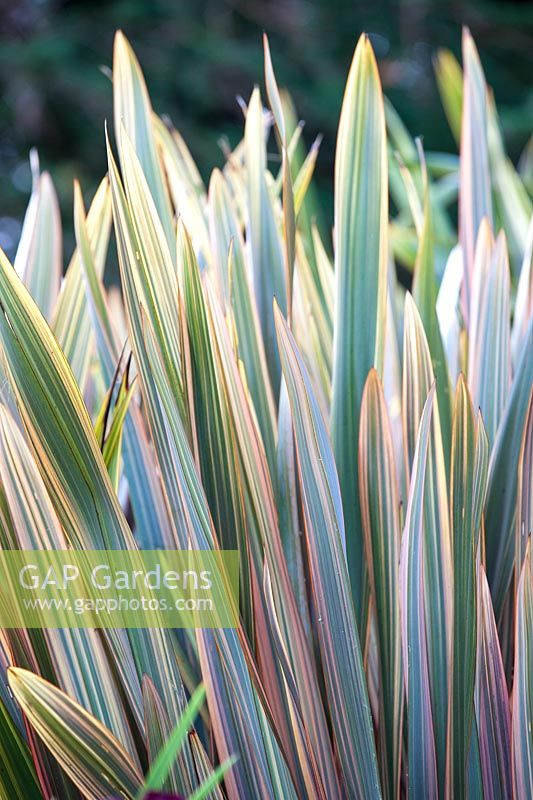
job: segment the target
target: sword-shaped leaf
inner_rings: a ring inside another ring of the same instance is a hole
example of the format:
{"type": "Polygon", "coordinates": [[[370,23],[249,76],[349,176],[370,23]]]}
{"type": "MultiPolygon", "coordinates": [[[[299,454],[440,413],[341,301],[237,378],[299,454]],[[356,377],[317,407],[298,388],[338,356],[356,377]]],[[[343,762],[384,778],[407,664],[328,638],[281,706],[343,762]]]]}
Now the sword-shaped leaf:
{"type": "Polygon", "coordinates": [[[418,248],[414,271],[412,293],[426,333],[436,384],[436,389],[441,426],[444,456],[448,475],[449,471],[451,440],[451,402],[450,379],[436,310],[437,296],[437,283],[435,273],[435,245],[429,183],[425,161],[421,155],[423,170],[423,213],[421,229],[418,235],[418,248]]]}
{"type": "Polygon", "coordinates": [[[521,571],[525,553],[528,542],[533,532],[533,389],[532,387],[523,433],[518,462],[518,477],[516,506],[515,539],[515,583],[517,586],[521,571]]]}
{"type": "Polygon", "coordinates": [[[490,242],[492,235],[485,220],[481,223],[474,266],[470,309],[468,381],[474,407],[481,409],[489,441],[493,443],[508,399],[511,379],[510,326],[510,279],[506,240],[503,231],[498,235],[495,245],[491,247],[490,242]]]}
{"type": "Polygon", "coordinates": [[[280,375],[272,308],[274,296],[285,312],[287,297],[287,291],[282,247],[266,176],[266,156],[263,112],[259,90],[255,88],[249,103],[246,117],[245,142],[248,217],[246,225],[247,237],[251,261],[254,289],[267,359],[267,363],[275,396],[278,392],[280,375]]]}
{"type": "Polygon", "coordinates": [[[524,338],[526,334],[529,321],[533,315],[533,215],[530,222],[517,289],[511,339],[513,362],[516,366],[519,359],[524,338]]]}
{"type": "MultiPolygon", "coordinates": [[[[434,588],[425,586],[424,575],[424,507],[425,485],[432,415],[435,411],[435,386],[430,389],[422,414],[413,460],[405,526],[402,539],[400,569],[400,601],[402,636],[403,667],[406,687],[407,703],[409,797],[418,800],[429,798],[433,800],[439,796],[434,731],[434,720],[430,695],[430,677],[428,665],[428,649],[426,631],[426,604],[434,588]]],[[[435,719],[435,725],[441,724],[443,720],[435,719]]]]}
{"type": "Polygon", "coordinates": [[[370,717],[368,699],[356,621],[351,595],[344,549],[344,526],[341,497],[333,454],[323,418],[314,397],[309,376],[286,322],[276,308],[276,322],[283,374],[291,406],[296,445],[312,586],[317,616],[319,642],[333,731],[347,792],[351,796],[371,798],[380,796],[377,762],[370,717]]]}
{"type": "Polygon", "coordinates": [[[403,701],[403,682],[401,666],[401,635],[398,598],[399,584],[398,572],[401,528],[400,513],[400,500],[389,419],[382,386],[376,371],[371,370],[363,394],[359,443],[359,474],[361,505],[366,555],[369,571],[370,588],[377,628],[379,663],[379,756],[384,796],[391,799],[399,796],[400,777],[403,701]]]}
{"type": "Polygon", "coordinates": [[[131,540],[131,535],[110,482],[93,430],[91,421],[70,368],[49,327],[2,252],[0,250],[0,338],[11,383],[23,422],[28,430],[40,470],[61,522],[72,542],[96,547],[100,546],[121,547],[131,540]]]}
{"type": "Polygon", "coordinates": [[[58,200],[50,174],[44,172],[34,176],[34,184],[14,264],[15,269],[45,317],[50,320],[58,296],[62,274],[62,231],[58,200]]]}
{"type": "MultiPolygon", "coordinates": [[[[249,673],[246,651],[236,631],[197,631],[198,650],[218,753],[221,758],[230,758],[233,753],[239,754],[239,763],[226,782],[226,789],[231,800],[245,796],[258,796],[268,798],[294,798],[294,790],[269,722],[266,718],[249,673]]],[[[142,385],[147,405],[152,408],[148,418],[157,420],[152,430],[166,491],[173,502],[172,510],[180,524],[179,528],[184,541],[196,549],[211,549],[217,544],[204,491],[177,406],[149,320],[144,316],[141,342],[136,343],[142,385]]]]}
{"type": "Polygon", "coordinates": [[[456,142],[460,143],[461,133],[461,124],[463,97],[462,85],[463,77],[461,68],[457,60],[451,51],[443,48],[438,51],[435,61],[435,71],[437,84],[448,122],[456,142]]]}
{"type": "Polygon", "coordinates": [[[382,91],[376,62],[369,39],[363,34],[356,48],[345,91],[339,126],[335,164],[335,211],[334,234],[336,289],[331,427],[333,447],[339,475],[346,528],[347,560],[360,636],[365,639],[368,593],[360,512],[357,469],[357,448],[361,399],[368,372],[373,366],[382,371],[387,287],[387,222],[388,206],[386,138],[382,91]]]}
{"type": "MultiPolygon", "coordinates": [[[[84,281],[79,250],[76,249],[68,266],[54,313],[52,327],[60,345],[70,365],[79,386],[84,390],[91,356],[93,350],[93,335],[91,331],[91,322],[86,302],[84,281]]],[[[111,203],[108,181],[106,177],[100,184],[90,206],[86,221],[87,246],[89,247],[97,276],[102,280],[112,220],[111,203]]],[[[75,205],[77,191],[75,187],[75,205]]]]}
{"type": "Polygon", "coordinates": [[[282,164],[282,184],[283,238],[288,319],[292,320],[292,300],[295,251],[296,218],[293,183],[289,148],[290,144],[287,138],[283,105],[274,72],[268,39],[265,33],[263,37],[265,69],[265,79],[267,94],[272,111],[279,141],[281,146],[282,164]]]}
{"type": "Polygon", "coordinates": [[[492,798],[508,798],[512,796],[511,751],[511,725],[509,696],[489,587],[483,566],[479,563],[477,571],[477,644],[475,702],[477,729],[484,796],[492,798]]]}
{"type": "Polygon", "coordinates": [[[30,753],[27,745],[13,721],[2,701],[0,701],[0,796],[7,798],[36,798],[40,796],[40,791],[30,753]]]}
{"type": "Polygon", "coordinates": [[[172,248],[174,240],[174,229],[170,204],[160,162],[158,158],[153,130],[153,114],[149,96],[141,69],[133,50],[122,32],[118,31],[115,36],[113,59],[113,83],[114,127],[122,168],[126,170],[127,166],[122,149],[122,137],[121,128],[124,128],[136,154],[148,185],[167,239],[168,246],[172,248]]]}
{"type": "Polygon", "coordinates": [[[490,584],[496,618],[499,625],[507,591],[511,583],[514,558],[514,531],[518,476],[518,461],[533,379],[533,318],[525,337],[520,360],[516,368],[511,390],[493,447],[489,468],[489,478],[485,517],[485,531],[487,576],[490,584]]]}
{"type": "MultiPolygon", "coordinates": [[[[446,474],[438,403],[433,410],[430,427],[427,461],[424,480],[423,525],[423,546],[426,633],[430,682],[430,694],[433,713],[436,754],[440,789],[444,788],[446,764],[446,722],[448,703],[448,665],[451,631],[451,580],[452,574],[450,529],[446,474]]],[[[430,352],[421,320],[411,295],[407,294],[405,303],[404,330],[403,413],[407,460],[407,474],[412,468],[419,432],[419,423],[428,393],[434,381],[430,352]]]]}
{"type": "Polygon", "coordinates": [[[531,797],[533,793],[533,626],[533,574],[530,542],[527,549],[518,585],[516,611],[515,650],[512,719],[513,785],[516,797],[531,797]]]}
{"type": "MultiPolygon", "coordinates": [[[[136,753],[120,693],[124,690],[117,681],[117,674],[97,632],[91,629],[67,630],[45,629],[28,632],[28,642],[35,660],[31,667],[43,676],[55,682],[94,715],[120,739],[131,753],[136,753]]],[[[0,406],[0,475],[14,527],[14,535],[8,539],[2,539],[1,545],[3,549],[44,550],[67,549],[67,543],[37,467],[21,432],[6,409],[0,406]]],[[[33,657],[21,658],[14,640],[17,634],[9,631],[6,636],[15,652],[14,665],[26,667],[33,663],[33,657]]]]}
{"type": "Polygon", "coordinates": [[[18,668],[10,668],[8,672],[9,684],[26,717],[36,732],[81,792],[90,797],[105,797],[120,792],[125,799],[133,800],[142,781],[142,774],[118,740],[99,722],[58,688],[31,672],[18,668]]]}
{"type": "Polygon", "coordinates": [[[467,798],[467,772],[474,716],[474,691],[476,660],[476,558],[479,542],[482,514],[486,490],[489,447],[480,413],[475,424],[472,405],[464,379],[461,374],[456,389],[453,421],[450,490],[452,550],[453,558],[453,625],[451,671],[449,682],[447,787],[449,796],[467,798]]]}
{"type": "Polygon", "coordinates": [[[464,306],[467,320],[469,315],[476,242],[481,221],[486,217],[492,226],[492,204],[489,169],[487,131],[487,89],[483,72],[475,45],[469,31],[465,27],[462,40],[464,72],[463,105],[462,112],[460,177],[459,214],[459,233],[465,261],[464,284],[464,306]]]}
{"type": "Polygon", "coordinates": [[[235,208],[224,177],[220,171],[213,170],[209,190],[209,217],[211,241],[218,279],[226,305],[231,307],[235,323],[239,358],[243,361],[247,382],[253,401],[270,467],[273,474],[276,431],[275,406],[255,299],[252,292],[247,267],[245,248],[235,208]]]}
{"type": "MultiPolygon", "coordinates": [[[[50,329],[4,255],[0,250],[0,339],[11,385],[41,473],[59,519],[71,543],[81,549],[134,549],[136,544],[110,480],[87,410],[69,366],[50,329]]],[[[111,631],[109,637],[121,673],[130,666],[134,650],[138,671],[150,673],[171,708],[179,714],[183,697],[170,686],[180,687],[181,681],[169,634],[158,629],[111,631]]],[[[138,676],[135,670],[127,672],[126,689],[136,715],[140,704],[138,676]]]]}
{"type": "MultiPolygon", "coordinates": [[[[155,460],[148,441],[145,422],[137,405],[133,402],[125,419],[123,448],[124,468],[128,484],[129,495],[134,514],[136,539],[141,547],[172,545],[172,539],[169,533],[171,528],[159,480],[155,468],[155,460]]],[[[91,211],[85,219],[81,191],[76,183],[75,188],[74,219],[81,269],[80,287],[86,298],[88,323],[93,326],[104,383],[109,385],[113,379],[117,361],[120,356],[120,347],[117,343],[117,335],[112,325],[105,293],[88,240],[88,234],[91,211]]]]}
{"type": "Polygon", "coordinates": [[[186,144],[178,132],[171,127],[168,121],[164,122],[154,115],[153,120],[157,146],[161,153],[161,157],[165,170],[172,202],[176,212],[183,221],[193,240],[201,267],[210,266],[212,261],[212,252],[209,246],[209,239],[207,215],[207,199],[204,185],[186,144]]]}
{"type": "Polygon", "coordinates": [[[409,794],[410,798],[435,798],[439,796],[435,750],[434,726],[429,687],[429,677],[425,611],[426,597],[431,591],[431,586],[426,592],[424,584],[423,510],[425,474],[427,467],[429,438],[432,412],[434,414],[435,390],[434,385],[430,390],[422,414],[414,456],[400,560],[400,605],[402,624],[402,642],[403,664],[407,698],[408,766],[409,794]]]}
{"type": "MultiPolygon", "coordinates": [[[[306,748],[305,770],[308,770],[307,759],[315,762],[313,768],[316,772],[314,780],[327,797],[338,797],[340,790],[332,743],[327,731],[327,710],[323,705],[319,682],[319,672],[299,613],[282,547],[273,488],[257,427],[233,353],[229,345],[228,331],[218,305],[207,291],[212,324],[212,338],[217,346],[220,374],[226,394],[242,471],[242,477],[248,514],[249,530],[258,537],[270,575],[276,623],[288,663],[286,681],[296,683],[288,704],[295,702],[304,728],[305,744],[298,743],[306,748]]],[[[302,736],[298,719],[294,724],[294,736],[302,736]]]]}

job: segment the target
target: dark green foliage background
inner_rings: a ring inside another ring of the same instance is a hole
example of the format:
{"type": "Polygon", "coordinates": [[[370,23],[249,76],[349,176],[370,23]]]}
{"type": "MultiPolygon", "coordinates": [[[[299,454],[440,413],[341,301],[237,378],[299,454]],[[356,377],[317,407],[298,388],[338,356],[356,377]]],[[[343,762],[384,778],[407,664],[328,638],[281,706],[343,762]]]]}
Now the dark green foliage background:
{"type": "Polygon", "coordinates": [[[112,118],[111,86],[104,68],[111,67],[113,32],[120,26],[132,42],[145,72],[156,111],[168,113],[186,139],[205,177],[213,165],[223,163],[219,140],[224,135],[234,144],[242,130],[242,116],[235,95],[249,96],[255,82],[262,82],[261,31],[268,31],[279,83],[290,87],[300,116],[306,120],[305,139],[308,144],[319,130],[325,135],[317,169],[317,180],[326,210],[331,210],[334,144],[343,87],[355,43],[362,29],[370,33],[378,56],[385,90],[413,134],[422,134],[427,148],[448,150],[455,148],[437,95],[431,60],[438,45],[460,52],[461,24],[469,25],[477,42],[489,82],[495,91],[510,154],[517,160],[532,128],[533,94],[530,80],[533,63],[533,4],[529,2],[456,2],[445,0],[235,0],[0,0],[0,244],[13,256],[30,187],[29,147],[38,146],[42,167],[50,170],[58,188],[67,231],[66,252],[71,246],[72,177],[79,177],[87,197],[106,169],[102,121],[112,118]]]}

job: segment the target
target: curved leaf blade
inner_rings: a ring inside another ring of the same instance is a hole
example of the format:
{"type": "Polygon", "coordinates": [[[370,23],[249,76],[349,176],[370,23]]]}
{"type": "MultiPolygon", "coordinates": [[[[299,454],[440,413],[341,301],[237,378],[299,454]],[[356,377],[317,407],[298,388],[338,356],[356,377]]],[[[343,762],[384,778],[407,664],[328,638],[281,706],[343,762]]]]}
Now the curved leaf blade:
{"type": "Polygon", "coordinates": [[[9,684],[14,694],[29,722],[72,780],[84,794],[93,797],[105,797],[117,792],[122,792],[124,797],[133,800],[142,781],[142,775],[118,740],[92,716],[59,689],[38,676],[26,670],[11,667],[8,672],[9,684]]]}

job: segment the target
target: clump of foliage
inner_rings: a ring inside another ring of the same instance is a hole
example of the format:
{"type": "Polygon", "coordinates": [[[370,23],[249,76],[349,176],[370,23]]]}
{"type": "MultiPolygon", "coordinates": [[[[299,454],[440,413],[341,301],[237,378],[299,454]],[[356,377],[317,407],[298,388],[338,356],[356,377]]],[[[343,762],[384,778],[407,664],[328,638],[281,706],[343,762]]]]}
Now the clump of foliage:
{"type": "Polygon", "coordinates": [[[279,91],[265,39],[265,81],[270,113],[255,89],[246,107],[244,137],[205,188],[182,137],[154,114],[138,62],[123,36],[117,33],[113,65],[114,145],[106,135],[109,169],[86,214],[79,185],[75,185],[76,250],[62,280],[61,230],[52,180],[38,169],[14,268],[0,255],[0,331],[4,402],[0,409],[0,532],[2,548],[237,548],[240,553],[240,628],[236,630],[2,630],[0,656],[9,684],[1,684],[0,791],[1,797],[136,798],[161,790],[193,798],[227,798],[528,797],[533,794],[533,575],[530,542],[533,512],[533,235],[531,199],[503,149],[496,112],[472,39],[465,31],[462,68],[447,51],[437,57],[437,80],[461,158],[424,152],[383,97],[373,50],[364,35],[357,45],[344,96],[336,150],[333,246],[318,231],[310,188],[319,142],[306,155],[288,95],[279,91]],[[113,226],[122,290],[104,288],[103,277],[113,226]],[[412,268],[412,293],[406,292],[395,276],[398,259],[412,268]],[[201,720],[192,727],[203,697],[193,688],[202,681],[208,701],[201,720]],[[275,170],[268,168],[267,142],[280,152],[275,170]],[[458,194],[458,235],[452,210],[458,194]]]}

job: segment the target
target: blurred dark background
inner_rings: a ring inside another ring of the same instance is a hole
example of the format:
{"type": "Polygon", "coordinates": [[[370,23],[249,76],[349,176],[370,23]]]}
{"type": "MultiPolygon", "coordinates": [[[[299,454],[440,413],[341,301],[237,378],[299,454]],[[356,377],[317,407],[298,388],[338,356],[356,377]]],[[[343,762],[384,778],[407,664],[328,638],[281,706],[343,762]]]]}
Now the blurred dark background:
{"type": "Polygon", "coordinates": [[[278,81],[291,90],[300,117],[306,120],[304,137],[308,145],[319,131],[325,134],[317,169],[317,182],[326,210],[331,209],[334,143],[344,83],[354,47],[361,30],[369,32],[378,57],[385,90],[412,133],[424,135],[426,149],[454,150],[454,144],[439,102],[431,60],[438,46],[449,47],[459,56],[462,24],[468,25],[474,34],[488,79],[495,92],[509,153],[516,161],[531,132],[533,116],[533,4],[529,2],[423,0],[158,0],[0,0],[0,244],[13,256],[31,184],[28,156],[30,147],[37,145],[42,168],[50,170],[59,193],[66,230],[66,255],[71,249],[72,178],[77,175],[88,197],[106,169],[103,130],[104,119],[112,119],[111,85],[103,67],[111,67],[114,30],[121,27],[132,43],[142,65],[156,111],[169,114],[186,139],[204,177],[223,159],[218,140],[225,135],[234,144],[241,135],[243,119],[235,95],[247,98],[254,84],[263,81],[261,32],[268,31],[278,81]]]}

